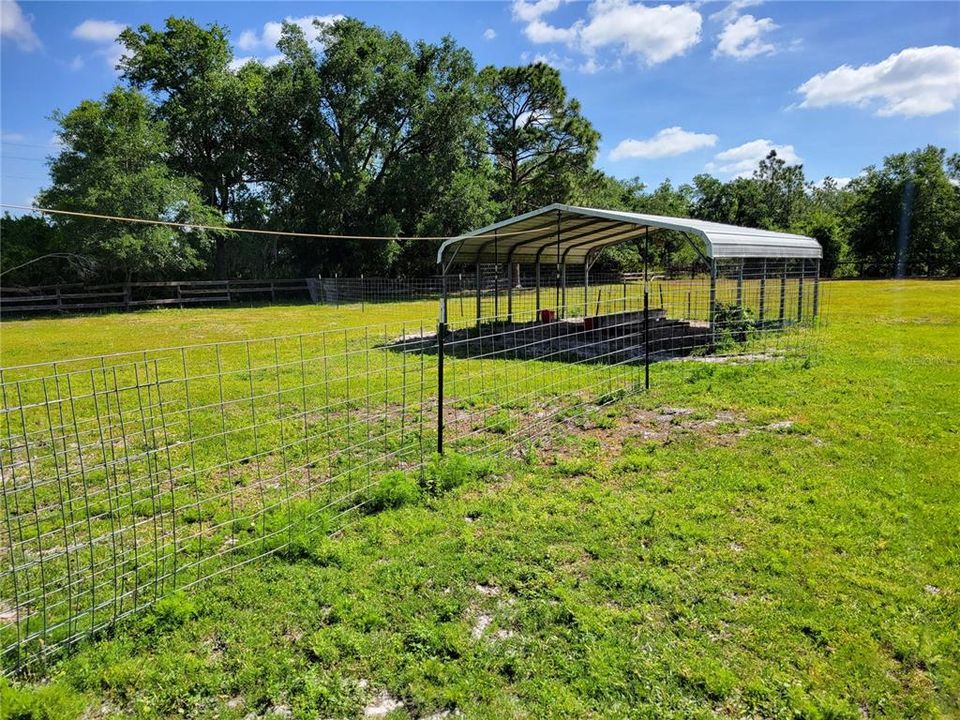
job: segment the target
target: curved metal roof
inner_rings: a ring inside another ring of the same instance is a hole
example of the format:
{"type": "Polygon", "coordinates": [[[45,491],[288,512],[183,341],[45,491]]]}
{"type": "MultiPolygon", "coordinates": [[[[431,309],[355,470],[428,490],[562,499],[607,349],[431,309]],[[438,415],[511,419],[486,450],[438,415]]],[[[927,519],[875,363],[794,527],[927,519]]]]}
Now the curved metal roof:
{"type": "Polygon", "coordinates": [[[608,246],[643,237],[643,231],[649,228],[650,232],[672,230],[691,234],[703,239],[705,255],[709,258],[822,258],[821,244],[810,237],[723,224],[687,218],[680,218],[579,207],[557,203],[499,222],[446,241],[439,248],[437,260],[444,268],[454,263],[497,262],[531,262],[583,264],[588,256],[608,246]]]}

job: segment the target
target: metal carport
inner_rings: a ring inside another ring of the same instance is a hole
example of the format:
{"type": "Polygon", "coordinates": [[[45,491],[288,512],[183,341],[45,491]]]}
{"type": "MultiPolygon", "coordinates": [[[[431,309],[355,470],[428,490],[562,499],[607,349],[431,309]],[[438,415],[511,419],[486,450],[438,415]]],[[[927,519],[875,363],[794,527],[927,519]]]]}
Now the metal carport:
{"type": "MultiPolygon", "coordinates": [[[[454,265],[476,265],[478,299],[480,294],[479,268],[482,263],[504,264],[508,269],[515,264],[526,263],[535,265],[537,310],[540,311],[541,269],[544,263],[556,267],[556,289],[565,291],[564,275],[567,265],[583,265],[584,283],[588,286],[590,269],[603,249],[625,242],[642,240],[646,243],[665,231],[681,232],[709,268],[712,280],[716,280],[718,261],[729,259],[759,259],[800,260],[805,270],[807,260],[813,261],[813,277],[816,297],[822,248],[815,239],[799,235],[723,224],[688,218],[669,217],[622,211],[597,209],[555,203],[534,211],[501,221],[445,241],[438,250],[437,261],[445,278],[454,265]]],[[[507,283],[508,316],[512,313],[512,283],[507,283]]]]}

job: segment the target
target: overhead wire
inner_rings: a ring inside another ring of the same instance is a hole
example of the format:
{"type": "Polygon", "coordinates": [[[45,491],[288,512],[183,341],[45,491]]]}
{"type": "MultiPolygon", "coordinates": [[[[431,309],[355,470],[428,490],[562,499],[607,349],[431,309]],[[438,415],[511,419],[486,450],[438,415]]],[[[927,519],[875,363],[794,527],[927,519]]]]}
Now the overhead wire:
{"type": "MultiPolygon", "coordinates": [[[[0,207],[37,213],[142,224],[173,227],[185,229],[232,233],[238,233],[326,240],[366,240],[370,241],[397,240],[440,241],[451,239],[454,235],[436,236],[368,235],[351,235],[296,232],[277,230],[242,228],[143,218],[138,218],[86,212],[63,210],[0,202],[0,207]]],[[[498,236],[528,234],[542,231],[542,227],[506,232],[500,232],[498,236]]],[[[494,233],[486,235],[472,235],[471,238],[494,237],[494,233]]]]}

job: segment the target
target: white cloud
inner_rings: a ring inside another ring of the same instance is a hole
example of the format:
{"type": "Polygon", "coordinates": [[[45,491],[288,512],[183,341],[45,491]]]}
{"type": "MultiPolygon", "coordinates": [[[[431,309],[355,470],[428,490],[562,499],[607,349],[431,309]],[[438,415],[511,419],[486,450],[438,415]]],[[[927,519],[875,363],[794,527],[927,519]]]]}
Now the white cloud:
{"type": "Polygon", "coordinates": [[[71,34],[74,38],[91,42],[110,42],[116,39],[119,33],[127,26],[118,22],[87,19],[83,22],[74,28],[71,34]]]}
{"type": "Polygon", "coordinates": [[[814,187],[822,189],[825,185],[826,181],[828,178],[832,180],[838,189],[842,189],[848,185],[852,180],[854,178],[848,177],[839,177],[827,176],[814,183],[814,187]]]}
{"type": "Polygon", "coordinates": [[[552,43],[570,43],[575,41],[580,27],[576,25],[570,28],[564,28],[551,25],[541,20],[537,19],[529,23],[524,29],[524,33],[530,41],[537,44],[552,43]]]}
{"type": "Polygon", "coordinates": [[[721,10],[710,15],[710,20],[721,22],[725,24],[732,22],[740,16],[742,11],[748,8],[758,6],[762,4],[765,0],[733,0],[721,10]]]}
{"type": "Polygon", "coordinates": [[[8,132],[0,132],[0,141],[4,142],[15,143],[20,143],[26,141],[26,136],[20,133],[8,132]]]}
{"type": "Polygon", "coordinates": [[[561,0],[515,0],[512,6],[512,11],[515,18],[525,22],[530,22],[539,18],[543,15],[551,12],[557,9],[561,5],[561,0]]]}
{"type": "Polygon", "coordinates": [[[538,53],[530,57],[530,54],[524,54],[523,59],[524,62],[541,63],[548,65],[558,70],[569,70],[572,66],[572,60],[568,57],[560,56],[558,53],[551,51],[547,53],[538,53]]]}
{"type": "Polygon", "coordinates": [[[614,46],[629,54],[640,56],[650,65],[657,64],[684,53],[699,42],[703,18],[693,7],[688,5],[648,7],[628,0],[596,0],[589,8],[590,20],[581,30],[581,40],[587,48],[597,49],[607,46],[614,46]]]}
{"type": "Polygon", "coordinates": [[[718,153],[711,162],[706,165],[705,169],[709,172],[714,172],[730,176],[741,177],[750,176],[760,162],[769,154],[771,150],[775,150],[779,158],[783,160],[788,164],[797,164],[801,159],[797,154],[793,145],[778,145],[767,139],[757,139],[718,153]]]}
{"type": "Polygon", "coordinates": [[[835,105],[850,105],[858,107],[876,107],[876,115],[913,117],[932,115],[952,110],[960,99],[960,48],[952,46],[930,46],[921,48],[909,48],[894,54],[877,64],[865,64],[858,67],[843,65],[828,72],[815,75],[800,86],[797,91],[804,97],[799,107],[817,108],[835,105]]]}
{"type": "MultiPolygon", "coordinates": [[[[283,23],[279,21],[269,21],[263,25],[262,29],[259,33],[254,30],[245,30],[239,36],[236,43],[237,48],[245,52],[268,51],[275,50],[282,34],[283,23]]],[[[316,47],[318,46],[316,39],[318,31],[315,21],[322,25],[328,25],[345,18],[341,14],[322,15],[314,15],[306,16],[298,18],[288,17],[284,21],[299,26],[309,42],[316,47]]]]}
{"type": "Polygon", "coordinates": [[[244,56],[234,58],[229,64],[229,68],[234,71],[238,70],[249,62],[256,62],[268,67],[272,67],[283,59],[283,54],[275,54],[264,58],[253,56],[244,56]]]}
{"type": "Polygon", "coordinates": [[[17,2],[13,0],[0,0],[0,37],[11,39],[20,49],[26,52],[31,52],[41,48],[41,43],[38,37],[32,29],[32,17],[25,15],[17,2]]]}
{"type": "Polygon", "coordinates": [[[661,130],[652,137],[644,140],[627,139],[620,142],[611,152],[609,156],[611,160],[618,160],[628,158],[652,159],[675,156],[703,148],[715,146],[718,138],[713,134],[691,132],[684,130],[680,127],[672,127],[661,130]]]}
{"type": "Polygon", "coordinates": [[[770,18],[755,19],[752,15],[744,15],[725,25],[719,36],[715,55],[726,55],[739,60],[745,60],[759,55],[772,54],[777,51],[777,46],[764,40],[764,35],[779,28],[770,18]]]}
{"type": "Polygon", "coordinates": [[[587,74],[594,74],[604,69],[604,65],[598,62],[595,57],[588,57],[579,67],[580,72],[587,74]]]}
{"type": "MultiPolygon", "coordinates": [[[[100,46],[91,54],[102,58],[113,70],[120,61],[125,49],[117,40],[118,34],[128,26],[114,21],[89,19],[74,28],[71,34],[74,38],[100,46]]],[[[71,69],[78,70],[82,68],[85,63],[82,56],[77,56],[70,64],[71,69]]]]}
{"type": "Polygon", "coordinates": [[[484,39],[491,40],[496,39],[497,35],[496,31],[492,28],[487,28],[483,34],[484,39]]]}
{"type": "MultiPolygon", "coordinates": [[[[621,54],[641,58],[648,66],[660,63],[682,54],[699,42],[701,37],[702,17],[693,5],[667,5],[649,6],[629,0],[595,0],[588,6],[586,19],[578,20],[568,27],[560,27],[547,22],[541,17],[560,4],[543,0],[538,3],[514,3],[514,16],[527,23],[523,33],[534,43],[564,43],[592,59],[599,50],[610,49],[621,54]]],[[[591,68],[601,66],[598,60],[589,61],[585,64],[591,68]]]]}
{"type": "Polygon", "coordinates": [[[240,33],[235,46],[241,50],[252,50],[258,48],[261,42],[259,35],[254,30],[246,30],[240,33]]]}

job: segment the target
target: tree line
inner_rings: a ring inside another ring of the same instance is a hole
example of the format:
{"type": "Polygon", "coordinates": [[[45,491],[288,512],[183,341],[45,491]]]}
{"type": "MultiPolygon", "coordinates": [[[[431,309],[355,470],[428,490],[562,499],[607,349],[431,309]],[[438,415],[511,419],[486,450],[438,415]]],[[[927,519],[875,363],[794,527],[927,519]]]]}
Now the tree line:
{"type": "MultiPolygon", "coordinates": [[[[886,157],[844,186],[829,178],[817,185],[807,179],[802,165],[788,165],[773,152],[748,176],[725,182],[704,173],[677,187],[668,180],[651,189],[636,179],[617,179],[594,167],[600,136],[563,85],[558,70],[542,63],[478,69],[470,53],[448,36],[438,43],[414,42],[351,18],[316,26],[310,34],[286,22],[278,46],[280,60],[268,66],[255,60],[236,67],[225,27],[171,17],[161,29],[146,25],[121,32],[120,83],[99,100],[86,100],[68,112],[55,112],[60,146],[50,163],[50,185],[37,196],[39,206],[117,216],[164,219],[179,223],[360,236],[449,236],[554,202],[681,216],[800,233],[817,238],[824,248],[823,274],[960,274],[960,156],[932,146],[886,157]]],[[[435,273],[436,242],[400,239],[327,241],[133,224],[74,217],[5,217],[1,219],[3,284],[157,279],[339,275],[419,275],[435,273]]],[[[610,249],[602,261],[608,268],[633,269],[640,261],[633,246],[610,249]]],[[[656,249],[664,265],[685,260],[684,243],[670,238],[656,249]]]]}

